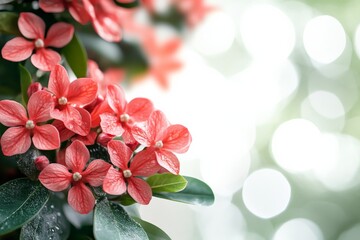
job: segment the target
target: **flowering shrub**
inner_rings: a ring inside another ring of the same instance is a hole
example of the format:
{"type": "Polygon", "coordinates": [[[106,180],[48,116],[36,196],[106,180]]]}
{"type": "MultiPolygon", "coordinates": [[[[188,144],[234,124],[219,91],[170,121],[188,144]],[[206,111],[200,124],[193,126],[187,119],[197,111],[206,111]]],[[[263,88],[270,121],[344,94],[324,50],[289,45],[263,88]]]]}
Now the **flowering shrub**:
{"type": "Polygon", "coordinates": [[[149,15],[166,23],[191,28],[212,8],[204,5],[203,1],[169,1],[177,12],[176,24],[157,12],[153,1],[143,1],[143,5],[135,0],[75,0],[71,1],[65,0],[13,1],[2,1],[0,8],[0,39],[2,46],[0,64],[0,115],[1,147],[0,170],[3,177],[0,189],[0,234],[9,239],[69,239],[89,238],[104,239],[169,239],[168,235],[155,226],[141,219],[137,212],[127,206],[135,204],[148,205],[153,196],[185,203],[208,205],[213,203],[214,197],[210,188],[200,180],[180,175],[180,162],[177,155],[188,151],[192,140],[189,130],[183,125],[170,123],[163,112],[157,109],[148,98],[136,98],[128,101],[122,84],[151,74],[163,88],[168,87],[168,74],[180,68],[182,63],[174,55],[181,44],[180,34],[164,42],[159,40],[155,30],[149,25],[136,20],[137,12],[146,10],[149,15]],[[91,223],[93,231],[89,233],[85,226],[75,226],[74,213],[93,215],[91,223]],[[110,60],[106,55],[110,53],[96,47],[100,43],[122,50],[124,60],[110,60]],[[104,73],[100,68],[108,68],[104,73]]]}

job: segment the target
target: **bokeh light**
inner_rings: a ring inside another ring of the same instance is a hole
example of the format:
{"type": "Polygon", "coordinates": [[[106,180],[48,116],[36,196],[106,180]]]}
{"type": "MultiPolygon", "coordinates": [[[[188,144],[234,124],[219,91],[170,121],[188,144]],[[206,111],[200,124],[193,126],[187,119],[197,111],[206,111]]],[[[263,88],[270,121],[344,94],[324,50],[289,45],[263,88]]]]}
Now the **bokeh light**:
{"type": "Polygon", "coordinates": [[[323,236],[321,231],[317,225],[313,222],[309,220],[300,218],[296,218],[286,222],[278,228],[272,240],[305,240],[303,239],[310,240],[323,240],[323,236]]]}
{"type": "Polygon", "coordinates": [[[279,172],[275,170],[271,169],[261,169],[252,173],[246,180],[243,187],[242,195],[244,203],[248,210],[258,217],[268,219],[266,218],[271,218],[279,214],[285,210],[290,200],[291,192],[291,187],[287,179],[279,172]]]}
{"type": "Polygon", "coordinates": [[[327,64],[332,62],[336,60],[343,52],[345,48],[346,44],[346,35],[344,29],[339,21],[335,18],[327,15],[322,15],[324,16],[319,16],[312,19],[307,23],[304,30],[303,39],[305,49],[308,55],[315,61],[323,64],[327,64]]]}

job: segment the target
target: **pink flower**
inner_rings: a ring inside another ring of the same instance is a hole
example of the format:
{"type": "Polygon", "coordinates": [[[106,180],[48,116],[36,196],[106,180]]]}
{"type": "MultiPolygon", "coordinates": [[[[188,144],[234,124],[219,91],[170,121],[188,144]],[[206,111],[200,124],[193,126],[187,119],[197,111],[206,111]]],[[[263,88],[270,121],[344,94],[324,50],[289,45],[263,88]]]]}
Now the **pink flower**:
{"type": "Polygon", "coordinates": [[[90,114],[81,107],[91,103],[96,97],[97,89],[97,85],[91,78],[79,78],[70,83],[67,73],[64,67],[60,65],[56,65],[50,75],[48,87],[48,90],[55,95],[55,108],[50,113],[51,117],[62,121],[66,128],[80,135],[85,136],[89,133],[91,121],[90,114]]]}
{"type": "Polygon", "coordinates": [[[126,143],[133,142],[136,140],[132,137],[131,130],[135,123],[142,122],[148,119],[153,110],[153,105],[149,99],[143,98],[136,98],[131,101],[128,104],[125,99],[125,94],[122,88],[118,86],[114,85],[109,85],[107,98],[110,106],[114,113],[104,113],[100,115],[101,120],[100,125],[102,129],[105,133],[118,136],[122,136],[126,143]]]}
{"type": "Polygon", "coordinates": [[[68,9],[73,18],[78,22],[82,24],[85,24],[90,21],[90,17],[88,13],[85,10],[84,5],[82,0],[71,0],[73,1],[65,0],[39,0],[39,7],[44,11],[50,13],[58,13],[62,12],[66,9],[68,9]]]}
{"type": "Polygon", "coordinates": [[[162,112],[157,110],[152,113],[149,118],[145,125],[140,126],[133,126],[132,131],[133,136],[139,143],[149,147],[146,151],[150,152],[154,150],[159,165],[174,174],[179,174],[179,162],[177,156],[172,152],[179,153],[183,153],[187,151],[191,142],[191,136],[187,128],[183,126],[178,124],[172,125],[168,122],[165,116],[162,112]]]}
{"type": "Polygon", "coordinates": [[[45,39],[45,24],[43,20],[35,14],[27,12],[24,12],[19,15],[18,26],[20,31],[26,39],[21,37],[16,37],[6,43],[2,49],[2,57],[7,60],[17,62],[25,60],[31,56],[31,61],[34,66],[43,71],[50,71],[57,64],[61,61],[61,56],[56,52],[46,47],[54,47],[59,48],[63,47],[71,41],[74,32],[74,28],[72,25],[62,22],[54,23],[49,29],[45,39]],[[33,55],[32,53],[35,48],[35,52],[33,55]],[[31,41],[27,40],[27,39],[31,39],[31,41]]]}
{"type": "Polygon", "coordinates": [[[111,162],[119,169],[115,169],[114,167],[109,168],[103,183],[103,189],[106,193],[114,195],[121,195],[127,190],[130,196],[137,202],[141,204],[147,204],[151,201],[152,193],[150,186],[145,181],[137,177],[140,176],[145,177],[153,175],[159,170],[159,166],[156,161],[154,154],[148,154],[143,151],[136,154],[132,160],[129,168],[128,166],[133,152],[122,141],[113,140],[108,143],[108,149],[110,156],[111,162]]]}
{"type": "Polygon", "coordinates": [[[40,182],[48,189],[56,192],[66,190],[71,184],[71,187],[68,193],[68,203],[74,210],[82,214],[87,214],[92,210],[95,204],[95,199],[92,192],[85,184],[95,187],[102,185],[104,177],[111,165],[102,160],[98,159],[91,161],[85,169],[85,167],[90,157],[89,151],[81,141],[75,141],[66,149],[65,156],[65,162],[66,166],[56,163],[50,164],[40,173],[39,178],[40,182]]]}
{"type": "Polygon", "coordinates": [[[52,150],[58,148],[60,145],[59,133],[55,127],[49,124],[40,124],[50,119],[50,110],[54,108],[54,106],[51,95],[47,92],[43,91],[39,91],[31,95],[27,106],[28,112],[28,117],[24,107],[20,104],[11,100],[4,100],[0,101],[0,122],[4,125],[10,127],[4,133],[1,138],[1,147],[4,155],[8,156],[25,153],[31,147],[31,139],[36,148],[42,150],[52,150]]]}
{"type": "Polygon", "coordinates": [[[121,82],[124,78],[125,74],[124,70],[112,68],[113,69],[109,69],[104,73],[100,70],[98,65],[95,61],[89,60],[88,61],[88,77],[92,78],[93,80],[97,82],[98,86],[98,96],[100,96],[104,99],[106,95],[107,87],[108,85],[113,84],[117,84],[121,82]]]}
{"type": "Polygon", "coordinates": [[[172,0],[172,1],[185,16],[188,24],[191,27],[193,27],[200,23],[206,16],[208,13],[216,9],[216,7],[210,6],[206,4],[206,1],[202,0],[172,0]]]}

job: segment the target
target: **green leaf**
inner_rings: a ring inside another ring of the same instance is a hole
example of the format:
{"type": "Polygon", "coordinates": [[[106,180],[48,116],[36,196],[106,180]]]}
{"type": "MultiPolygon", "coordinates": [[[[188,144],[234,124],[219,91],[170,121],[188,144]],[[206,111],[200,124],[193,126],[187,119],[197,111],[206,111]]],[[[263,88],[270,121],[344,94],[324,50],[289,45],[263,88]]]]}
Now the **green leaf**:
{"type": "Polygon", "coordinates": [[[149,240],[171,240],[171,238],[162,230],[158,227],[137,217],[133,217],[133,219],[141,225],[147,234],[149,240]]]}
{"type": "Polygon", "coordinates": [[[123,194],[121,195],[115,199],[114,200],[118,202],[122,205],[125,206],[129,206],[136,203],[136,201],[129,195],[127,194],[123,194]]]}
{"type": "Polygon", "coordinates": [[[142,227],[132,219],[122,207],[118,204],[110,202],[106,199],[104,199],[99,202],[96,205],[94,213],[94,235],[97,240],[107,240],[111,239],[124,240],[132,239],[133,240],[147,240],[148,238],[146,233],[142,227]]]}
{"type": "Polygon", "coordinates": [[[117,1],[113,1],[119,6],[125,8],[132,8],[137,7],[141,4],[139,4],[139,0],[133,0],[133,2],[127,3],[121,3],[117,1]]]}
{"type": "Polygon", "coordinates": [[[20,74],[21,88],[22,100],[25,106],[27,106],[26,105],[28,101],[28,97],[27,92],[28,88],[32,82],[32,78],[30,73],[29,72],[25,67],[20,64],[19,65],[20,74]]]}
{"type": "Polygon", "coordinates": [[[175,193],[154,193],[153,196],[170,200],[186,203],[197,205],[209,205],[213,204],[214,200],[214,196],[213,192],[209,186],[205,183],[195,178],[189,177],[185,177],[188,183],[185,189],[179,192],[175,193]]]}
{"type": "Polygon", "coordinates": [[[18,19],[19,17],[17,13],[11,12],[0,12],[0,33],[19,35],[20,35],[20,33],[18,27],[18,19]]]}
{"type": "Polygon", "coordinates": [[[62,210],[63,201],[53,201],[57,198],[53,197],[52,200],[48,201],[47,203],[38,215],[22,227],[20,236],[20,240],[27,240],[50,239],[65,240],[69,238],[70,232],[70,225],[62,210]]]}
{"type": "Polygon", "coordinates": [[[37,215],[47,202],[49,198],[49,191],[45,188],[38,182],[34,182],[28,179],[20,178],[8,182],[0,186],[0,235],[10,232],[20,227],[24,224],[29,221],[37,215]]]}
{"type": "Polygon", "coordinates": [[[184,190],[187,184],[187,182],[185,178],[179,175],[175,175],[170,173],[165,173],[163,174],[157,174],[150,177],[146,180],[152,189],[153,193],[166,192],[178,192],[184,190]]]}
{"type": "Polygon", "coordinates": [[[69,44],[65,46],[62,50],[62,53],[66,59],[67,62],[75,74],[78,78],[82,77],[86,77],[87,71],[87,54],[85,49],[82,43],[76,35],[74,34],[73,38],[72,39],[69,44]]]}

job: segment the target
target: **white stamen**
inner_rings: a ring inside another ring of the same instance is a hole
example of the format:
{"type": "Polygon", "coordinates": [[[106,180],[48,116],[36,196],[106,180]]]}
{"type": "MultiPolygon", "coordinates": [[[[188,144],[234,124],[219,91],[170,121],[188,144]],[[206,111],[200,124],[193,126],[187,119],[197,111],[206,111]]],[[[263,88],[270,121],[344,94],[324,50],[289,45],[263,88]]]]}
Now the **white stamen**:
{"type": "Polygon", "coordinates": [[[158,141],[155,143],[155,147],[158,148],[162,148],[163,147],[163,143],[160,139],[160,141],[158,141]]]}
{"type": "Polygon", "coordinates": [[[44,47],[44,41],[41,39],[37,39],[34,43],[36,48],[40,48],[44,47]]]}
{"type": "Polygon", "coordinates": [[[61,105],[66,105],[67,103],[67,98],[65,97],[61,97],[58,99],[58,103],[61,105]]]}
{"type": "Polygon", "coordinates": [[[123,174],[125,178],[129,178],[133,175],[132,174],[131,170],[127,169],[129,170],[125,170],[124,169],[123,174]]]}
{"type": "Polygon", "coordinates": [[[75,172],[73,175],[73,179],[74,181],[78,181],[81,180],[82,176],[79,172],[75,172]]]}
{"type": "Polygon", "coordinates": [[[123,122],[128,122],[130,120],[130,116],[127,114],[125,113],[120,116],[120,121],[123,122]]]}
{"type": "Polygon", "coordinates": [[[34,122],[32,120],[28,120],[26,123],[25,127],[28,129],[33,129],[35,126],[34,122]]]}

